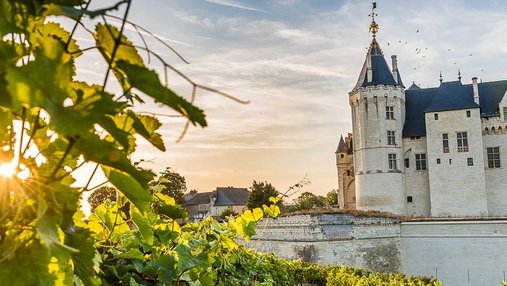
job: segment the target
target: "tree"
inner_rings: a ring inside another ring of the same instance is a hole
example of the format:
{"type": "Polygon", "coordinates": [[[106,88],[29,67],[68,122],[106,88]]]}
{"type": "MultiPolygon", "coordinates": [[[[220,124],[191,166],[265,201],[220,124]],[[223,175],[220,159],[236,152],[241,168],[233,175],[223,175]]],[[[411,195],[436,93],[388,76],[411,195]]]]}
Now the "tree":
{"type": "MultiPolygon", "coordinates": [[[[263,263],[252,259],[256,254],[235,242],[238,237],[248,240],[255,232],[256,223],[268,215],[275,217],[280,213],[277,205],[267,206],[239,216],[227,224],[219,224],[211,218],[200,224],[192,224],[183,232],[178,221],[186,217],[185,210],[170,197],[149,188],[155,174],[130,160],[140,140],[145,140],[155,148],[165,152],[165,145],[158,130],[162,124],[155,116],[135,111],[147,101],[154,101],[185,120],[190,125],[205,127],[207,123],[203,110],[196,107],[193,102],[196,89],[220,92],[195,83],[176,69],[150,48],[145,38],[161,39],[127,20],[133,0],[119,1],[112,6],[96,10],[87,10],[91,1],[79,0],[0,0],[0,164],[3,170],[0,179],[0,276],[3,285],[198,285],[232,285],[249,279],[263,263]],[[79,202],[83,193],[93,189],[93,178],[97,171],[102,172],[110,185],[117,189],[116,199],[119,203],[102,204],[84,221],[79,202]],[[174,71],[193,86],[192,100],[188,100],[172,91],[156,72],[146,66],[137,49],[142,49],[162,64],[165,72],[174,71]],[[75,62],[81,55],[90,53],[103,58],[105,69],[102,85],[77,80],[78,67],[75,62]],[[72,175],[87,163],[95,168],[79,187],[72,175]],[[133,44],[123,33],[127,26],[138,31],[144,45],[133,44]],[[81,49],[75,39],[76,30],[82,30],[88,47],[81,49]],[[236,261],[239,267],[226,263],[213,263],[218,256],[225,261],[236,261]],[[128,200],[130,204],[129,219],[121,210],[128,200]],[[94,18],[93,26],[88,26],[83,18],[94,18]],[[109,88],[113,79],[120,90],[109,88]],[[123,17],[116,16],[115,10],[121,10],[123,17]],[[64,26],[56,23],[63,18],[64,26]]],[[[271,279],[260,272],[258,278],[267,282],[271,279]]],[[[184,190],[181,186],[174,189],[184,190]]]]}
{"type": "Polygon", "coordinates": [[[87,200],[90,206],[90,211],[93,212],[100,204],[104,202],[108,199],[111,201],[116,201],[116,190],[113,188],[106,186],[102,186],[91,193],[87,200]]]}
{"type": "Polygon", "coordinates": [[[170,196],[174,198],[177,204],[183,205],[185,201],[185,195],[187,190],[185,178],[178,173],[174,171],[168,166],[165,171],[161,172],[157,180],[150,183],[151,187],[157,189],[161,193],[170,196]]]}
{"type": "Polygon", "coordinates": [[[258,182],[254,180],[250,189],[250,194],[248,198],[247,205],[248,209],[253,209],[258,207],[262,207],[264,205],[269,205],[271,204],[269,200],[270,197],[278,197],[279,193],[271,184],[266,181],[264,182],[258,182]]]}
{"type": "Polygon", "coordinates": [[[325,205],[325,197],[322,196],[318,196],[310,192],[303,192],[297,199],[297,209],[300,210],[308,210],[313,208],[324,207],[325,205]]]}
{"type": "MultiPolygon", "coordinates": [[[[115,255],[102,246],[116,246],[122,235],[114,235],[114,231],[132,231],[120,222],[123,218],[115,204],[111,204],[109,213],[103,207],[96,224],[86,225],[83,221],[79,201],[83,193],[93,188],[92,180],[97,171],[103,173],[111,185],[116,187],[121,198],[131,202],[131,211],[143,214],[153,205],[153,198],[148,189],[154,173],[132,163],[131,156],[141,138],[157,149],[165,152],[165,145],[158,130],[162,124],[155,116],[136,112],[133,106],[140,107],[146,102],[155,101],[166,108],[165,113],[177,114],[190,124],[203,127],[207,125],[204,112],[188,100],[172,91],[156,72],[146,65],[138,50],[138,45],[128,39],[123,32],[129,28],[141,29],[127,19],[132,0],[116,2],[109,8],[103,4],[100,10],[88,10],[90,0],[56,0],[32,1],[0,0],[0,164],[4,167],[9,165],[14,176],[0,176],[0,276],[5,284],[46,285],[63,284],[100,285],[97,272],[99,250],[103,255],[115,255]],[[76,63],[83,54],[102,58],[105,68],[101,84],[79,81],[76,76],[81,70],[76,63]],[[86,163],[95,167],[83,185],[77,186],[72,175],[86,163]],[[80,47],[75,38],[81,28],[85,33],[87,47],[80,47]],[[87,26],[86,18],[95,18],[93,26],[87,26]],[[114,11],[120,9],[123,16],[119,18],[114,11]],[[25,179],[18,178],[17,173],[26,174],[25,179]],[[120,25],[109,25],[118,18],[120,25]],[[120,90],[111,87],[113,80],[120,90]],[[37,161],[44,157],[42,164],[37,161]]],[[[146,45],[139,48],[160,61],[166,72],[171,68],[162,57],[146,45]]],[[[162,208],[170,219],[175,212],[168,199],[162,208]]],[[[132,218],[138,227],[144,231],[146,224],[141,214],[132,218]]],[[[186,77],[194,90],[203,88],[186,77]]]]}
{"type": "Polygon", "coordinates": [[[338,204],[338,190],[333,190],[328,193],[327,193],[325,201],[326,206],[337,206],[338,204]]]}
{"type": "Polygon", "coordinates": [[[238,214],[231,208],[226,208],[228,209],[224,209],[220,214],[219,217],[222,219],[226,219],[230,216],[237,216],[238,214]]]}

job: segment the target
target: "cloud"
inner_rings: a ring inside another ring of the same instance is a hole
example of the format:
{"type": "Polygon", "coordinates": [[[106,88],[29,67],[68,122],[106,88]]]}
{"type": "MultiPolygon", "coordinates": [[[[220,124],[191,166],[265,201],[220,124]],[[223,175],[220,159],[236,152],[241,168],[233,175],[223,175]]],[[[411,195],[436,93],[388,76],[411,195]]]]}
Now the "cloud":
{"type": "MultiPolygon", "coordinates": [[[[145,155],[157,157],[157,166],[173,166],[188,174],[189,187],[209,190],[218,184],[231,185],[242,185],[260,177],[281,186],[289,186],[307,172],[313,175],[313,191],[328,190],[336,186],[334,153],[340,135],[351,131],[351,121],[348,93],[354,85],[362,65],[371,36],[368,32],[370,5],[367,1],[328,1],[262,0],[256,1],[206,0],[216,5],[211,14],[203,1],[170,1],[171,22],[154,31],[168,39],[177,39],[190,45],[181,46],[181,51],[192,64],[175,66],[196,81],[251,101],[250,105],[240,105],[217,95],[199,91],[195,103],[205,110],[209,124],[207,129],[191,128],[182,144],[174,144],[185,122],[180,119],[164,118],[163,135],[170,151],[162,156],[146,151],[145,155]],[[261,12],[265,9],[271,13],[242,13],[236,9],[261,12]]],[[[407,86],[414,80],[422,87],[438,85],[438,71],[443,70],[445,80],[456,80],[459,66],[464,80],[476,76],[489,80],[500,79],[504,74],[499,59],[503,59],[507,53],[507,38],[498,36],[507,33],[507,23],[503,7],[491,8],[491,2],[472,9],[460,1],[413,1],[391,0],[388,5],[379,6],[377,19],[380,29],[377,38],[389,63],[391,54],[397,54],[402,78],[407,86]],[[416,54],[416,48],[427,48],[424,53],[416,54]]],[[[169,80],[171,88],[189,99],[190,87],[171,74],[169,80]]],[[[153,106],[153,112],[165,113],[153,106]]],[[[141,20],[155,21],[145,17],[141,20]]],[[[160,22],[151,26],[159,27],[160,22]]]]}
{"type": "Polygon", "coordinates": [[[240,3],[236,1],[228,0],[204,0],[207,2],[223,6],[240,9],[245,10],[253,11],[257,12],[261,12],[265,13],[266,12],[261,10],[250,6],[240,3]]]}

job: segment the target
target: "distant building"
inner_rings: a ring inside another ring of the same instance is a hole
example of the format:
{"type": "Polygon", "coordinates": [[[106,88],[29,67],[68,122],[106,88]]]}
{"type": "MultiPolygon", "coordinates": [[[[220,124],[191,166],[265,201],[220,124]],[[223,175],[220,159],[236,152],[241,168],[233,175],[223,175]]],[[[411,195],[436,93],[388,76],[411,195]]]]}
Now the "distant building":
{"type": "Polygon", "coordinates": [[[406,89],[398,69],[396,55],[392,56],[392,67],[388,66],[376,37],[378,26],[373,19],[370,29],[373,37],[356,85],[348,95],[352,116],[353,133],[340,141],[336,154],[338,172],[340,207],[345,208],[356,208],[362,210],[375,210],[420,216],[446,217],[465,216],[507,216],[507,170],[504,166],[507,162],[507,80],[492,82],[483,82],[474,77],[469,84],[464,84],[458,71],[458,81],[444,82],[441,76],[439,87],[421,88],[415,84],[406,89]]]}
{"type": "Polygon", "coordinates": [[[189,220],[194,221],[199,221],[209,216],[218,217],[225,209],[230,209],[237,213],[241,213],[246,210],[247,201],[250,193],[247,188],[219,187],[217,189],[211,192],[199,193],[192,195],[186,195],[184,206],[188,214],[189,220]]]}

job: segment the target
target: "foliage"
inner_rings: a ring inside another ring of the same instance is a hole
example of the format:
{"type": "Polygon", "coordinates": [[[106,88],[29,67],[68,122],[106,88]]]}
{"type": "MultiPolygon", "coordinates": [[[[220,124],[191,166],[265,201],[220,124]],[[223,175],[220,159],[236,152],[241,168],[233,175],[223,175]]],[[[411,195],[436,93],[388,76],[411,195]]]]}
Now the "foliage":
{"type": "Polygon", "coordinates": [[[325,201],[325,205],[328,206],[338,206],[338,190],[332,190],[326,194],[325,201]]]}
{"type": "Polygon", "coordinates": [[[88,3],[82,0],[60,0],[28,1],[0,0],[0,159],[2,164],[9,164],[15,173],[29,176],[0,177],[0,276],[2,281],[10,285],[99,284],[98,269],[105,269],[110,257],[100,257],[97,248],[102,252],[124,236],[120,232],[130,233],[129,224],[134,222],[143,233],[143,245],[149,245],[151,240],[149,227],[152,223],[147,215],[153,205],[170,218],[182,214],[178,207],[159,203],[148,191],[148,182],[153,179],[153,173],[131,162],[130,156],[136,148],[138,139],[142,138],[159,150],[166,150],[158,130],[161,125],[156,117],[134,112],[132,106],[151,100],[167,107],[193,124],[203,127],[207,125],[204,112],[160,82],[158,75],[146,66],[133,43],[123,35],[125,18],[119,28],[105,23],[108,10],[123,8],[127,17],[131,1],[120,1],[114,6],[96,11],[85,10],[88,3]],[[97,208],[90,224],[82,224],[83,216],[79,210],[79,200],[82,193],[91,189],[92,178],[81,188],[77,187],[71,174],[87,163],[95,164],[95,170],[102,170],[111,185],[115,186],[121,195],[117,202],[97,208]],[[75,80],[77,59],[85,53],[97,51],[102,55],[107,68],[102,86],[75,80]],[[99,17],[104,20],[95,26],[85,28],[93,42],[92,47],[81,49],[74,38],[74,30],[68,31],[54,21],[64,17],[75,23],[75,28],[82,25],[81,17],[99,17]],[[122,222],[126,217],[117,209],[128,201],[131,205],[132,222],[122,222]],[[115,79],[123,90],[118,94],[113,94],[107,88],[108,82],[115,79]]]}
{"type": "MultiPolygon", "coordinates": [[[[161,124],[156,117],[135,112],[132,107],[151,99],[169,108],[193,125],[207,126],[204,112],[163,84],[156,73],[146,66],[135,45],[123,35],[131,0],[121,1],[110,7],[94,11],[86,10],[89,3],[82,0],[0,0],[0,160],[14,166],[15,173],[29,176],[0,177],[0,280],[7,285],[263,285],[293,285],[298,282],[290,263],[269,255],[258,254],[237,243],[238,237],[247,241],[254,235],[257,223],[265,217],[279,215],[279,198],[271,197],[260,206],[222,223],[210,218],[201,222],[180,226],[177,221],[186,217],[186,213],[173,197],[165,195],[161,188],[148,189],[154,173],[129,160],[141,138],[163,152],[166,148],[158,131],[161,124]],[[93,176],[99,168],[116,190],[116,201],[108,200],[97,206],[87,221],[79,208],[79,200],[83,192],[89,191],[93,176]],[[102,86],[76,81],[76,59],[85,53],[98,51],[108,66],[102,86]],[[69,32],[53,21],[64,17],[82,27],[81,17],[103,19],[93,28],[85,27],[93,39],[94,45],[82,50],[73,37],[75,29],[69,32]],[[85,186],[77,188],[71,174],[87,163],[93,163],[96,167],[85,186]],[[119,28],[106,23],[108,10],[123,8],[125,12],[119,28]],[[107,83],[114,77],[122,90],[118,95],[107,90],[107,83]]],[[[274,189],[270,184],[258,183],[264,187],[274,189]]],[[[145,47],[149,55],[159,56],[145,47]]],[[[195,90],[199,86],[189,80],[195,90]]],[[[161,60],[166,69],[171,67],[161,60]]]]}
{"type": "Polygon", "coordinates": [[[408,277],[402,274],[390,273],[373,273],[358,269],[346,267],[338,267],[328,271],[327,282],[326,286],[344,286],[367,285],[388,285],[411,286],[421,286],[425,285],[436,286],[440,286],[443,284],[435,279],[427,277],[408,277]]]}
{"type": "Polygon", "coordinates": [[[292,213],[301,211],[305,211],[312,210],[318,208],[322,208],[327,205],[326,202],[326,197],[316,195],[310,192],[303,192],[294,202],[293,204],[287,204],[282,207],[284,213],[292,213]]]}
{"type": "Polygon", "coordinates": [[[278,199],[272,197],[272,206],[247,211],[236,217],[230,217],[227,222],[220,223],[210,217],[199,223],[192,223],[180,226],[176,220],[186,217],[186,213],[172,198],[159,192],[155,192],[150,208],[143,214],[135,208],[130,208],[131,221],[118,211],[122,203],[107,201],[98,207],[89,219],[87,226],[93,233],[102,259],[99,275],[103,283],[111,285],[125,284],[146,285],[161,283],[171,285],[185,282],[191,285],[253,285],[252,278],[256,272],[259,285],[268,285],[272,279],[268,269],[263,268],[261,256],[239,244],[238,237],[248,241],[253,234],[254,236],[256,223],[267,215],[276,216],[280,211],[275,204],[278,199]]]}
{"type": "Polygon", "coordinates": [[[177,204],[183,205],[185,201],[185,194],[187,190],[186,182],[185,178],[178,173],[174,171],[168,166],[165,171],[161,173],[159,177],[154,181],[150,183],[152,190],[155,190],[172,197],[175,199],[177,204]]]}
{"type": "Polygon", "coordinates": [[[270,203],[269,201],[271,197],[277,197],[280,193],[270,183],[266,182],[258,182],[254,180],[250,189],[250,194],[247,201],[247,205],[248,209],[253,209],[258,207],[262,207],[264,205],[269,205],[270,203]]]}
{"type": "Polygon", "coordinates": [[[324,207],[325,203],[325,198],[321,196],[318,196],[310,192],[303,192],[297,199],[297,206],[298,204],[300,210],[305,210],[309,209],[316,208],[324,207]]]}
{"type": "Polygon", "coordinates": [[[219,217],[223,219],[228,218],[230,216],[234,216],[238,215],[232,208],[228,208],[224,210],[220,213],[219,217]]]}

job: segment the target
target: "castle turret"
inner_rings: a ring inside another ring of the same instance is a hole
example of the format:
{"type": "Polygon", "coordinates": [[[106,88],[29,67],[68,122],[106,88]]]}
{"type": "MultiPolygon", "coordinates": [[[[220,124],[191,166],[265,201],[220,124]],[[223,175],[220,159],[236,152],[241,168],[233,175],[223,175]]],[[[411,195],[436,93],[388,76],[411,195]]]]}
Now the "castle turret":
{"type": "Polygon", "coordinates": [[[376,14],[372,13],[372,22],[369,29],[372,34],[372,41],[369,47],[363,67],[355,87],[349,94],[349,101],[351,106],[354,138],[353,147],[353,156],[355,175],[356,205],[357,209],[385,211],[397,214],[406,214],[406,196],[404,178],[402,132],[405,116],[405,98],[404,87],[396,64],[397,58],[393,57],[393,67],[391,71],[385,59],[382,51],[376,39],[378,28],[374,18],[376,14]]]}
{"type": "Polygon", "coordinates": [[[336,157],[336,162],[338,174],[338,204],[341,209],[355,209],[356,198],[355,193],[353,159],[352,134],[349,133],[345,139],[341,136],[338,147],[335,153],[336,157]]]}

